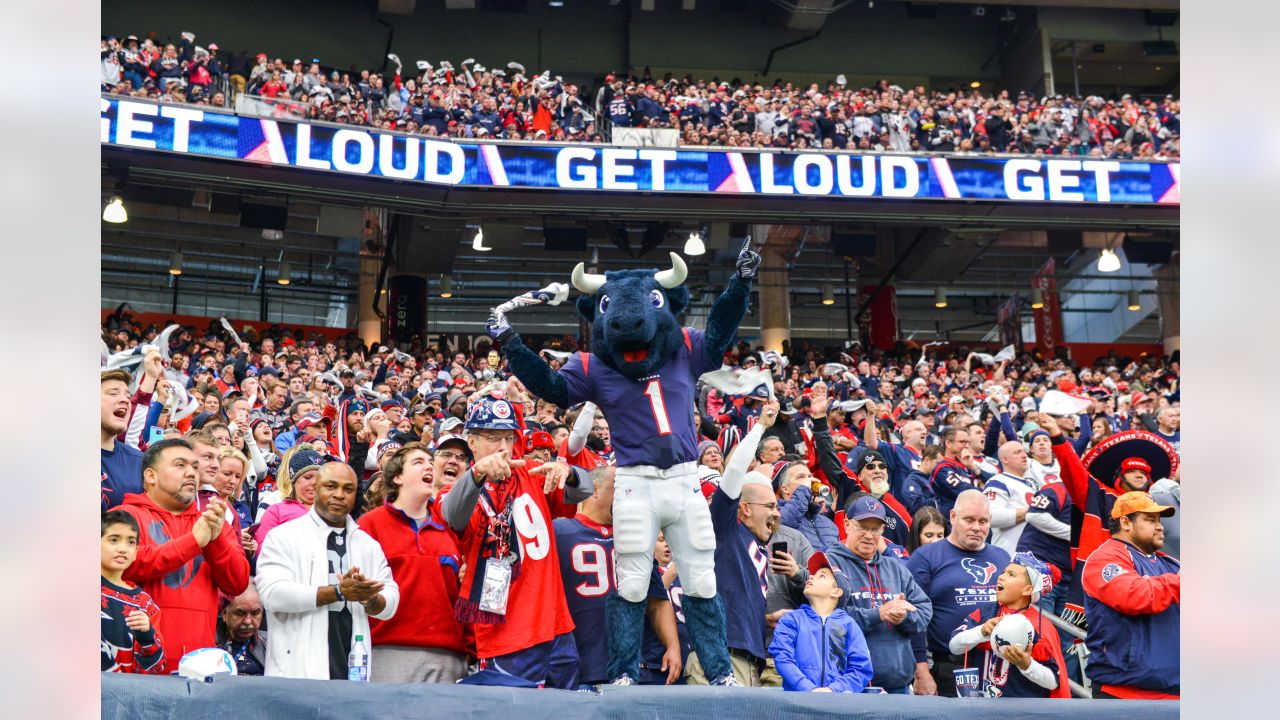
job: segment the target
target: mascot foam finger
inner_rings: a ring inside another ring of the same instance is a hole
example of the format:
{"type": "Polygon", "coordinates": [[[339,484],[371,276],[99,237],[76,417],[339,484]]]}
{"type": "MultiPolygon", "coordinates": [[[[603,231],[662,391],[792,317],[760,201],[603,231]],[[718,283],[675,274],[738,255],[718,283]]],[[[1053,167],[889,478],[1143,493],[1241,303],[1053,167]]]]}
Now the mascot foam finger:
{"type": "Polygon", "coordinates": [[[525,346],[500,314],[490,318],[488,332],[503,344],[512,371],[535,395],[566,408],[589,400],[597,404],[609,421],[617,469],[613,510],[618,592],[608,600],[607,615],[610,651],[609,676],[616,684],[635,684],[639,671],[646,593],[653,568],[653,550],[658,531],[663,531],[679,568],[685,599],[683,605],[693,647],[712,684],[735,684],[726,647],[724,609],[717,595],[714,567],[715,535],[696,471],[696,434],[692,412],[699,375],[719,368],[747,308],[750,286],[760,266],[760,256],[751,250],[749,237],[736,260],[736,272],[709,312],[706,331],[680,326],[676,318],[688,305],[687,268],[679,256],[672,252],[670,270],[626,270],[597,275],[586,274],[580,262],[572,274],[573,285],[583,293],[577,300],[578,313],[592,323],[592,353],[575,353],[557,373],[525,346]]]}

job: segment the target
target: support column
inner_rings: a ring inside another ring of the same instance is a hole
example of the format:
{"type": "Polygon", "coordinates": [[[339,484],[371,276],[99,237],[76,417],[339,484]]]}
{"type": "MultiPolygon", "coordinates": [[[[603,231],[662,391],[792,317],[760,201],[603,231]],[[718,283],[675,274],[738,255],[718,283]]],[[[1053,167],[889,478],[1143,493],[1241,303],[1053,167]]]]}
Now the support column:
{"type": "MultiPolygon", "coordinates": [[[[357,299],[357,334],[366,346],[381,342],[383,333],[383,320],[374,312],[372,303],[374,295],[381,258],[363,249],[360,256],[360,266],[357,299]]],[[[378,297],[379,308],[385,315],[386,309],[386,288],[378,297]]]]}
{"type": "Polygon", "coordinates": [[[789,290],[789,275],[787,268],[786,247],[768,243],[759,249],[762,259],[758,285],[760,302],[761,335],[762,345],[768,350],[782,352],[784,341],[790,340],[791,332],[789,290]]]}
{"type": "Polygon", "coordinates": [[[1179,294],[1180,264],[1180,254],[1175,253],[1170,260],[1156,271],[1158,300],[1161,320],[1163,351],[1166,355],[1180,349],[1180,298],[1179,294]]]}

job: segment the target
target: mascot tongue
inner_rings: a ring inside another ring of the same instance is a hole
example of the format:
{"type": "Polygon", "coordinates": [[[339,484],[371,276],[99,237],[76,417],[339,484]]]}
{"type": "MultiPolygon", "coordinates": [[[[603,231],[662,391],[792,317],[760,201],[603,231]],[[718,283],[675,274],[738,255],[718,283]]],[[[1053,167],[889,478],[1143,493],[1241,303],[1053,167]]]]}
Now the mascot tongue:
{"type": "Polygon", "coordinates": [[[648,349],[642,349],[635,350],[627,350],[622,352],[623,358],[626,362],[641,362],[647,359],[648,353],[648,349]]]}

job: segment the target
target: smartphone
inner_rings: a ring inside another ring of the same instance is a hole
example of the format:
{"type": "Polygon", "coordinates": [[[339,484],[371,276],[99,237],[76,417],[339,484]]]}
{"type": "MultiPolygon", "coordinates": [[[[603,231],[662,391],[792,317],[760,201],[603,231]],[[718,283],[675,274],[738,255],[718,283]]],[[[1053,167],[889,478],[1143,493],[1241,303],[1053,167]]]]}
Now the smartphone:
{"type": "Polygon", "coordinates": [[[148,444],[156,443],[164,439],[165,429],[157,426],[153,426],[149,429],[148,444]]]}
{"type": "Polygon", "coordinates": [[[779,553],[789,553],[789,547],[787,541],[779,541],[774,543],[771,547],[772,554],[776,555],[779,553]]]}

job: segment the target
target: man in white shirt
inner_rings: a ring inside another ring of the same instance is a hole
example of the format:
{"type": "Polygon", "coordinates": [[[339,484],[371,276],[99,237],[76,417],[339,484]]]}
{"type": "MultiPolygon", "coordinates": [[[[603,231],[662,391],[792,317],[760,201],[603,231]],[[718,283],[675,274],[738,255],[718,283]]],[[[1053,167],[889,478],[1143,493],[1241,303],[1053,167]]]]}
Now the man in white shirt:
{"type": "MultiPolygon", "coordinates": [[[[362,636],[366,654],[371,646],[369,616],[384,620],[392,618],[399,603],[399,591],[380,545],[349,518],[359,488],[353,470],[346,463],[330,462],[320,468],[312,509],[305,515],[276,527],[265,541],[257,566],[257,584],[263,606],[270,614],[265,675],[309,679],[347,679],[348,657],[357,636],[362,636]]],[[[376,671],[369,665],[369,677],[376,671]]]]}
{"type": "Polygon", "coordinates": [[[1019,538],[1025,526],[1025,520],[1031,500],[1038,488],[1033,479],[1027,476],[1028,466],[1028,454],[1020,441],[1008,441],[1000,447],[997,453],[1004,471],[987,480],[984,491],[991,503],[992,544],[1006,550],[1011,556],[1016,553],[1019,538]]]}

